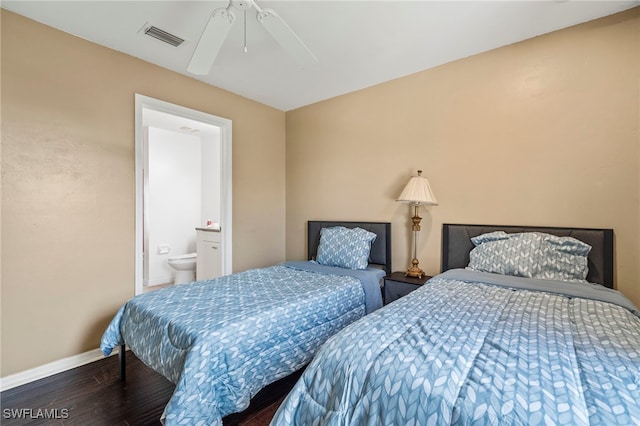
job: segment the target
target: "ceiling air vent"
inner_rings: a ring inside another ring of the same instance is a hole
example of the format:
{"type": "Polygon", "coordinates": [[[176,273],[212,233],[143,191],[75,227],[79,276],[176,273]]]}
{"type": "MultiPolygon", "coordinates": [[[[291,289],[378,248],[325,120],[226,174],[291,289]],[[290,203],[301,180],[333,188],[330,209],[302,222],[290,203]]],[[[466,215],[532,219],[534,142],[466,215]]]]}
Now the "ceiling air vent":
{"type": "Polygon", "coordinates": [[[150,36],[176,47],[180,46],[185,40],[181,38],[167,32],[154,26],[149,26],[144,29],[144,33],[149,36],[150,36]]]}

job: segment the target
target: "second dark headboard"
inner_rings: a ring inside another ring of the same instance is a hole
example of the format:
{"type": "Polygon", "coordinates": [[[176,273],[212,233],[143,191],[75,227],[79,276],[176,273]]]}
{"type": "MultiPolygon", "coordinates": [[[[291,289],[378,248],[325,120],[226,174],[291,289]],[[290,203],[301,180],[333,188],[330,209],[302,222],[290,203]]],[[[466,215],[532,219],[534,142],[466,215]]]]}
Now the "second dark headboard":
{"type": "Polygon", "coordinates": [[[469,253],[475,247],[469,238],[486,233],[502,230],[508,233],[533,232],[540,232],[560,236],[567,236],[575,238],[588,244],[592,247],[588,257],[588,270],[587,281],[604,285],[613,289],[613,229],[574,228],[523,226],[480,225],[460,224],[443,224],[442,239],[442,271],[457,268],[465,268],[469,262],[469,253]]]}

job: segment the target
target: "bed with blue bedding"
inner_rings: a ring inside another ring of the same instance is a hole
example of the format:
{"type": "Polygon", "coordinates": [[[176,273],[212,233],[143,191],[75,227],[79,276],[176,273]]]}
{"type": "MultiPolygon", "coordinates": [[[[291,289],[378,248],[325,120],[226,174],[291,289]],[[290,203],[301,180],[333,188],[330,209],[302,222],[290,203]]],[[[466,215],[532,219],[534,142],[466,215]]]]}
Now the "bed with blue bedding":
{"type": "Polygon", "coordinates": [[[452,424],[505,425],[559,424],[582,425],[621,425],[640,424],[640,311],[620,293],[607,287],[611,285],[612,235],[610,230],[584,230],[590,237],[599,232],[589,249],[559,229],[527,229],[505,236],[497,226],[481,231],[464,224],[455,229],[443,229],[443,252],[449,250],[449,241],[458,232],[467,254],[453,250],[443,257],[443,273],[431,279],[419,289],[350,325],[328,340],[305,371],[274,417],[272,425],[429,425],[452,424]],[[558,238],[545,236],[548,231],[563,235],[558,238]],[[587,277],[600,283],[589,283],[587,277]]]}
{"type": "MultiPolygon", "coordinates": [[[[390,224],[370,224],[381,234],[365,235],[369,239],[364,264],[351,264],[353,247],[345,265],[332,249],[340,250],[346,241],[340,239],[348,232],[351,239],[359,227],[348,222],[348,231],[332,232],[340,227],[319,228],[316,232],[331,234],[338,240],[320,239],[316,260],[288,262],[270,267],[250,270],[210,280],[178,285],[136,296],[120,308],[103,335],[100,347],[106,356],[116,347],[126,344],[141,361],[177,385],[164,411],[163,420],[166,424],[220,424],[224,416],[244,410],[258,391],[267,385],[298,370],[309,362],[317,350],[331,335],[381,306],[380,279],[386,274],[385,269],[369,265],[380,259],[381,252],[386,262],[390,224]]],[[[368,223],[356,223],[366,227],[368,223]]]]}

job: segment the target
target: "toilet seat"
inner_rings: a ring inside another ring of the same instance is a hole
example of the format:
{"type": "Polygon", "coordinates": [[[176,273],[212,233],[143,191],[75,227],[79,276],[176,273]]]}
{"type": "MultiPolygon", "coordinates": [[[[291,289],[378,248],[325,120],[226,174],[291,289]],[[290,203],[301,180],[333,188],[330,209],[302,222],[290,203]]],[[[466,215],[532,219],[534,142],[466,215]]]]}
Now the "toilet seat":
{"type": "Polygon", "coordinates": [[[181,255],[170,257],[168,259],[169,261],[182,260],[194,259],[197,257],[197,253],[190,253],[188,254],[181,255]]]}
{"type": "Polygon", "coordinates": [[[197,266],[197,253],[188,253],[188,254],[173,256],[175,257],[168,258],[168,265],[175,270],[174,284],[178,284],[187,283],[195,281],[195,274],[197,266]]]}

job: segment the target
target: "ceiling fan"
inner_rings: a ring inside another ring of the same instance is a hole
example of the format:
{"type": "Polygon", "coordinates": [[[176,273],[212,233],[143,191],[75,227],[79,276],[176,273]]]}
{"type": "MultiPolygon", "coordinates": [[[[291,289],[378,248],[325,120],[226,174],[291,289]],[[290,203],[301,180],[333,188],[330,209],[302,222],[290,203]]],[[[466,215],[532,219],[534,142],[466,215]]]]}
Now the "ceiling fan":
{"type": "Polygon", "coordinates": [[[204,75],[208,74],[235,20],[233,8],[242,10],[245,14],[246,21],[246,11],[253,8],[257,11],[257,19],[265,29],[288,54],[302,66],[310,66],[318,62],[314,55],[279,15],[273,10],[259,7],[254,0],[231,0],[226,8],[219,8],[214,10],[200,38],[187,68],[188,72],[198,75],[204,75]]]}

